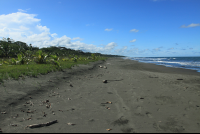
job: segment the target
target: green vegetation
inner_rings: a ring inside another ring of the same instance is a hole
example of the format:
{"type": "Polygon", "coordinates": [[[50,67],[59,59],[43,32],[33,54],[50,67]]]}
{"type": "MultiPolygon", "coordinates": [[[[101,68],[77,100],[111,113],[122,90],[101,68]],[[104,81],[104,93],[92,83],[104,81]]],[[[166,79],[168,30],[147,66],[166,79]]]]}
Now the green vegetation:
{"type": "Polygon", "coordinates": [[[5,39],[4,37],[3,40],[0,40],[0,81],[3,82],[3,80],[11,79],[15,79],[18,80],[20,76],[21,77],[28,76],[35,77],[39,74],[46,74],[50,72],[58,71],[62,71],[64,69],[70,68],[78,64],[87,64],[90,62],[107,59],[110,56],[97,53],[91,53],[87,52],[85,53],[79,50],[74,50],[63,47],[56,47],[52,46],[47,48],[42,48],[40,49],[36,47],[32,47],[31,43],[29,46],[26,43],[18,41],[16,43],[9,38],[5,39]]]}

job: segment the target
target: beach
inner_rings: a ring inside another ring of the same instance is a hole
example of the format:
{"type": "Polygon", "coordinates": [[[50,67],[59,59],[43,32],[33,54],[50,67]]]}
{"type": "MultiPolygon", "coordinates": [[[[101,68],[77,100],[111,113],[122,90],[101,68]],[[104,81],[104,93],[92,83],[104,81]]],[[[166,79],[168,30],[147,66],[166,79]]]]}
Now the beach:
{"type": "Polygon", "coordinates": [[[40,75],[36,78],[25,77],[25,79],[15,80],[7,80],[0,84],[0,128],[3,133],[38,133],[40,132],[53,133],[124,133],[122,132],[131,133],[162,133],[166,132],[177,133],[200,133],[200,73],[193,70],[178,68],[173,68],[147,63],[142,63],[128,59],[112,57],[104,61],[93,62],[87,65],[79,65],[72,68],[59,72],[54,72],[44,75],[40,75]],[[108,80],[104,84],[103,80],[108,80]]]}

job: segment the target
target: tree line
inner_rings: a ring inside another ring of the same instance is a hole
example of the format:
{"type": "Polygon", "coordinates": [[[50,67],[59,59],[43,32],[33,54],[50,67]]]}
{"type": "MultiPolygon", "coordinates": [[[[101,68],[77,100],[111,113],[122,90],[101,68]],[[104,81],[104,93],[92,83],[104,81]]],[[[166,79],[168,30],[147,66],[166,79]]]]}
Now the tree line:
{"type": "MultiPolygon", "coordinates": [[[[18,41],[15,42],[13,39],[7,38],[8,39],[4,38],[1,40],[0,41],[0,58],[17,58],[17,55],[22,53],[22,54],[26,55],[30,53],[32,54],[38,51],[39,50],[43,50],[41,51],[49,55],[55,55],[61,57],[72,55],[76,55],[81,56],[79,55],[85,56],[89,56],[92,54],[89,52],[84,52],[80,50],[74,50],[69,48],[52,46],[45,48],[38,49],[40,48],[38,47],[33,47],[32,44],[29,44],[29,45],[24,42],[18,41]]],[[[102,54],[98,53],[95,54],[98,55],[102,56],[102,54]]]]}

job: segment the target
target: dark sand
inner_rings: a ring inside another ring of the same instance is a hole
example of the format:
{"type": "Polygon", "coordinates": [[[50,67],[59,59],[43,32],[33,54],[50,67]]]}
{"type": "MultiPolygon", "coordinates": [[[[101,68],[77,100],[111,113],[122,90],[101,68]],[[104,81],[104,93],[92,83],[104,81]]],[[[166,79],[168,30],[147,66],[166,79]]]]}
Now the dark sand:
{"type": "Polygon", "coordinates": [[[176,132],[200,132],[200,73],[192,70],[176,68],[172,68],[151,64],[141,63],[130,60],[124,60],[120,58],[110,58],[104,62],[100,61],[86,65],[81,65],[72,69],[67,69],[63,72],[55,72],[44,75],[38,76],[38,78],[27,78],[18,81],[12,80],[5,81],[4,86],[0,84],[0,112],[6,112],[6,114],[0,113],[0,127],[2,131],[7,133],[24,132],[47,132],[54,133],[63,132],[67,133],[72,132],[92,132],[96,133],[119,132],[176,132]],[[57,120],[57,122],[46,126],[35,128],[27,128],[28,125],[45,123],[57,120]],[[107,69],[98,67],[98,65],[107,66],[107,69]],[[106,79],[109,83],[102,83],[106,79]],[[111,129],[109,132],[105,129],[111,129]],[[107,102],[112,102],[112,104],[106,103],[107,102]],[[48,109],[46,105],[50,106],[48,109]],[[47,100],[50,102],[45,102],[47,100]],[[72,123],[71,125],[67,123],[72,123]]]}

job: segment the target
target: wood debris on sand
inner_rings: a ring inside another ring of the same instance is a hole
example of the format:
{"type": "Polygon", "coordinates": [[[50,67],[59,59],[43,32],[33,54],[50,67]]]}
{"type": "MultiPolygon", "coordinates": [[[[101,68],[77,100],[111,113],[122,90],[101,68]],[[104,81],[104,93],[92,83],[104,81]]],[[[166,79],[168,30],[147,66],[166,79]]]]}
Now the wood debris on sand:
{"type": "Polygon", "coordinates": [[[37,124],[29,125],[25,127],[34,128],[46,126],[53,125],[51,124],[57,123],[57,120],[53,120],[55,121],[46,122],[48,123],[37,124]]]}

